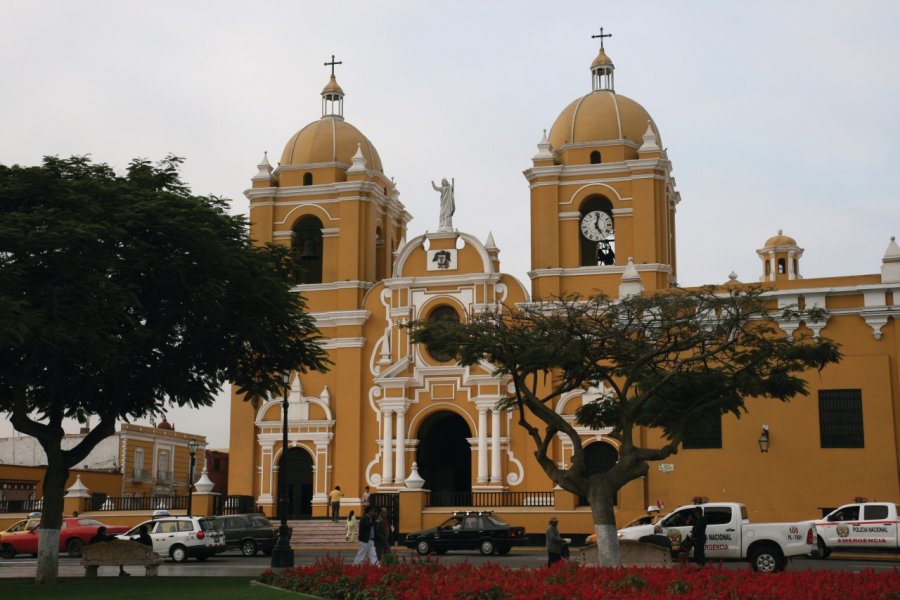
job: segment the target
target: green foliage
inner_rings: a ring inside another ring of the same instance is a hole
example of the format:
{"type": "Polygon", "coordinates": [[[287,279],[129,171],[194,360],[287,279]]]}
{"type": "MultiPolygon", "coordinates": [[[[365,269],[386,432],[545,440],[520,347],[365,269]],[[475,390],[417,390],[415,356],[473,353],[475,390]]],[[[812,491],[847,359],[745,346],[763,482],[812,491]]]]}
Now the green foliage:
{"type": "Polygon", "coordinates": [[[170,404],[195,407],[211,405],[224,382],[232,381],[248,400],[256,400],[281,389],[280,371],[325,370],[328,363],[319,335],[301,297],[290,290],[289,279],[293,269],[287,248],[253,246],[245,218],[229,215],[224,198],[193,196],[179,176],[180,158],[170,156],[156,164],[137,158],[120,177],[106,164],[94,164],[88,157],[46,158],[40,167],[0,166],[0,412],[8,412],[17,430],[36,437],[48,455],[42,527],[59,527],[63,489],[68,469],[82,460],[99,441],[115,432],[115,422],[157,414],[170,404]],[[99,415],[91,432],[74,448],[61,450],[63,418],[86,419],[99,415]]]}

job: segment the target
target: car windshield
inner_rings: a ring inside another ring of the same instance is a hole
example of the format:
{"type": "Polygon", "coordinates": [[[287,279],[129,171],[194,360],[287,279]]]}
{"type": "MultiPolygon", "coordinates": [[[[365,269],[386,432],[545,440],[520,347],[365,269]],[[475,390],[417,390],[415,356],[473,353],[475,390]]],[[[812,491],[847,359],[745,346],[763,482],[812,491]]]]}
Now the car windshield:
{"type": "Polygon", "coordinates": [[[458,528],[461,526],[463,519],[462,517],[451,517],[444,522],[438,527],[441,529],[450,529],[454,527],[458,528]]]}
{"type": "Polygon", "coordinates": [[[200,528],[204,531],[210,531],[215,530],[219,528],[215,519],[208,518],[199,520],[200,528]]]}
{"type": "Polygon", "coordinates": [[[265,516],[251,516],[250,519],[253,524],[258,527],[272,527],[271,523],[265,516]]]}
{"type": "Polygon", "coordinates": [[[148,531],[152,531],[154,523],[152,521],[148,521],[138,525],[134,527],[123,535],[128,536],[135,536],[139,535],[141,526],[146,525],[148,529],[148,531]]]}
{"type": "Polygon", "coordinates": [[[81,526],[104,526],[101,522],[91,519],[79,519],[77,523],[81,526]]]}
{"type": "Polygon", "coordinates": [[[508,524],[500,519],[496,517],[492,516],[488,516],[486,517],[489,522],[495,526],[500,527],[504,527],[508,526],[508,524]]]}

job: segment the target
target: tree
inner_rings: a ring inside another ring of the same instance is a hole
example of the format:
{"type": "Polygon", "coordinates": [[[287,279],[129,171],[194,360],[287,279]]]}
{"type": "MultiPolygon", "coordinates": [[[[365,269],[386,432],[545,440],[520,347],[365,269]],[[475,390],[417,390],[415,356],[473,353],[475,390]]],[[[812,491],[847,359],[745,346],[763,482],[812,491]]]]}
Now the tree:
{"type": "MultiPolygon", "coordinates": [[[[788,340],[777,328],[777,320],[766,312],[766,299],[759,288],[701,289],[691,291],[677,289],[653,295],[634,296],[616,300],[601,296],[585,299],[569,297],[474,315],[465,323],[432,321],[411,323],[413,341],[427,344],[430,350],[455,354],[463,365],[479,364],[511,379],[514,390],[499,406],[518,409],[519,423],[534,441],[536,459],[554,484],[588,499],[597,534],[600,565],[615,565],[620,563],[613,507],[616,493],[623,485],[648,473],[649,463],[677,453],[689,426],[717,419],[729,412],[740,418],[748,398],[768,397],[784,401],[807,393],[803,373],[840,360],[837,344],[825,339],[807,337],[788,340]],[[572,424],[552,408],[563,394],[600,385],[609,392],[597,401],[583,405],[576,413],[575,423],[596,429],[611,428],[610,436],[619,442],[617,463],[604,473],[587,473],[582,439],[572,424]],[[556,436],[566,436],[574,447],[570,466],[564,470],[553,457],[556,436]],[[642,447],[638,433],[640,427],[654,428],[661,432],[659,447],[642,447]]],[[[820,316],[816,310],[792,315],[811,320],[820,316]]]]}
{"type": "Polygon", "coordinates": [[[105,164],[93,164],[88,157],[46,158],[40,167],[0,166],[0,410],[9,413],[15,429],[38,439],[47,456],[37,576],[38,583],[53,582],[58,572],[58,541],[62,519],[64,487],[71,467],[82,461],[101,440],[115,433],[115,422],[160,414],[167,405],[199,407],[211,405],[224,382],[231,381],[252,402],[283,388],[279,374],[288,370],[326,370],[328,362],[317,331],[301,297],[290,291],[289,281],[295,270],[287,248],[252,245],[245,218],[228,214],[225,199],[193,196],[178,175],[181,159],[170,156],[156,165],[136,158],[121,177],[105,164]],[[95,424],[77,446],[67,451],[60,447],[66,417],[95,424]]]}

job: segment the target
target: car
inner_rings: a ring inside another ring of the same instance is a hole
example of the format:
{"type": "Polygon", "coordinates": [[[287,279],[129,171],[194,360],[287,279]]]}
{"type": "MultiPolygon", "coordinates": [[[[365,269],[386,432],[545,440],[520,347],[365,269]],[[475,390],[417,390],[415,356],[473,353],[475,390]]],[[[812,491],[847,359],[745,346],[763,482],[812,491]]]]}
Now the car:
{"type": "MultiPolygon", "coordinates": [[[[128,526],[118,526],[106,525],[101,522],[91,518],[77,517],[67,517],[62,520],[59,542],[59,552],[65,552],[72,557],[80,557],[83,549],[97,533],[100,527],[106,527],[108,534],[113,535],[127,531],[128,526]]],[[[18,554],[27,554],[36,555],[38,551],[38,527],[40,523],[40,515],[33,513],[28,519],[18,522],[0,535],[0,555],[4,558],[12,558],[18,554]]]]}
{"type": "Polygon", "coordinates": [[[878,502],[858,501],[853,503],[844,505],[834,510],[821,519],[815,521],[818,535],[817,548],[812,555],[819,558],[827,558],[835,548],[864,548],[870,551],[878,549],[895,553],[900,546],[900,505],[890,502],[878,502]]]}
{"type": "MultiPolygon", "coordinates": [[[[622,532],[629,528],[644,525],[654,525],[660,520],[664,518],[669,513],[660,514],[660,508],[654,505],[647,507],[647,514],[636,517],[621,528],[618,529],[618,538],[621,539],[624,537],[622,532]]],[[[596,543],[597,537],[597,533],[592,533],[585,538],[585,544],[596,543]]]]}
{"type": "Polygon", "coordinates": [[[167,511],[155,511],[152,519],[144,522],[117,536],[118,539],[138,541],[141,526],[147,526],[149,535],[153,541],[153,550],[163,556],[167,556],[177,563],[181,563],[192,557],[200,561],[204,561],[214,555],[225,551],[225,535],[214,517],[194,516],[170,516],[167,511]]]}
{"type": "Polygon", "coordinates": [[[244,556],[253,557],[260,551],[267,556],[271,555],[272,551],[277,539],[277,528],[261,513],[226,515],[216,517],[218,527],[224,531],[226,549],[239,549],[244,556]]]}
{"type": "Polygon", "coordinates": [[[437,527],[407,534],[403,545],[416,550],[421,555],[432,553],[443,554],[449,550],[478,550],[484,555],[498,554],[507,555],[513,546],[526,544],[525,528],[521,527],[513,527],[489,511],[479,511],[477,512],[458,512],[437,527]]]}

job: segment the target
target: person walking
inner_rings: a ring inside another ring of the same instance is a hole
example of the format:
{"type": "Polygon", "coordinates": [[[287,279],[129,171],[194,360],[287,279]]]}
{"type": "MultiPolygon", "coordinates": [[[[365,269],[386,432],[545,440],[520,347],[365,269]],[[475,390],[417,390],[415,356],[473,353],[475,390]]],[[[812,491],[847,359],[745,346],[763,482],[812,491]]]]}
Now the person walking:
{"type": "Polygon", "coordinates": [[[339,519],[340,503],[344,495],[340,487],[336,485],[334,489],[330,492],[331,512],[332,510],[331,520],[336,523],[339,519]]]}
{"type": "Polygon", "coordinates": [[[374,507],[365,506],[363,517],[359,521],[358,548],[358,552],[353,562],[354,565],[360,565],[364,560],[368,560],[369,564],[373,565],[377,563],[377,556],[375,548],[375,522],[373,516],[374,507]]]}
{"type": "Polygon", "coordinates": [[[391,526],[387,508],[382,507],[375,522],[376,526],[375,544],[377,559],[383,564],[384,557],[390,553],[392,528],[391,526]]]}
{"type": "Polygon", "coordinates": [[[707,521],[704,516],[702,507],[695,507],[694,512],[691,533],[692,543],[695,562],[701,566],[706,564],[705,549],[705,544],[707,540],[706,530],[707,526],[707,521]]]}
{"type": "Polygon", "coordinates": [[[549,526],[546,533],[546,544],[548,556],[548,566],[551,566],[562,559],[562,554],[564,541],[559,532],[557,527],[558,523],[558,519],[554,517],[549,520],[549,526]]]}
{"type": "Polygon", "coordinates": [[[369,505],[371,501],[371,492],[369,486],[365,486],[364,491],[361,498],[361,503],[363,508],[369,505]]]}
{"type": "Polygon", "coordinates": [[[355,515],[355,511],[351,510],[347,519],[346,523],[347,527],[346,534],[346,540],[349,541],[356,539],[359,521],[355,515]]]}

